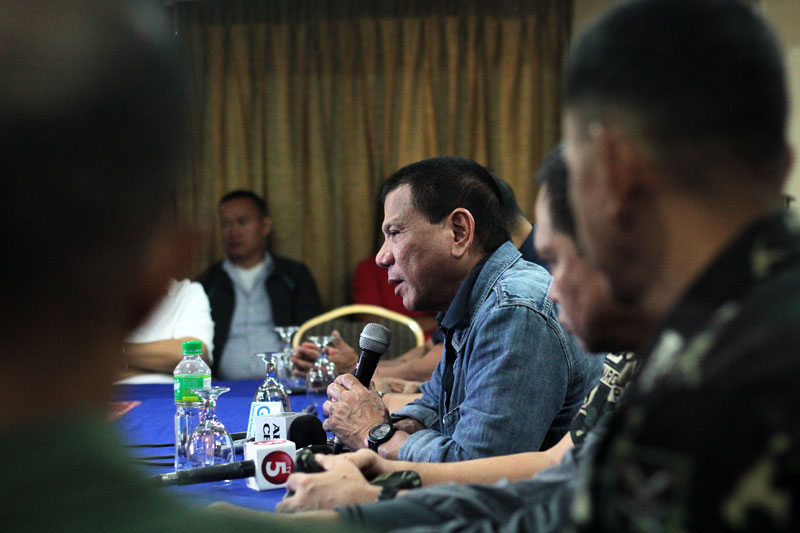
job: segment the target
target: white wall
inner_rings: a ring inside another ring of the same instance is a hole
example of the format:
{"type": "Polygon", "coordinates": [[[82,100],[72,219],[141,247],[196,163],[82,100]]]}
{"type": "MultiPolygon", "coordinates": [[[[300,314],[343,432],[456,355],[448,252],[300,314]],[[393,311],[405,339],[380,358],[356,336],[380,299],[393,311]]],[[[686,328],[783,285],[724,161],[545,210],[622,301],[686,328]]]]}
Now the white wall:
{"type": "MultiPolygon", "coordinates": [[[[792,110],[790,117],[790,141],[795,151],[795,163],[786,186],[786,192],[795,197],[796,201],[793,206],[800,207],[800,0],[760,0],[759,5],[766,16],[774,26],[783,45],[786,54],[792,110]]],[[[617,3],[617,0],[574,0],[573,27],[573,35],[577,35],[588,23],[605,10],[617,3]]]]}
{"type": "Polygon", "coordinates": [[[585,27],[589,23],[595,18],[610,7],[616,4],[618,0],[574,0],[573,15],[573,37],[578,35],[585,27]]]}

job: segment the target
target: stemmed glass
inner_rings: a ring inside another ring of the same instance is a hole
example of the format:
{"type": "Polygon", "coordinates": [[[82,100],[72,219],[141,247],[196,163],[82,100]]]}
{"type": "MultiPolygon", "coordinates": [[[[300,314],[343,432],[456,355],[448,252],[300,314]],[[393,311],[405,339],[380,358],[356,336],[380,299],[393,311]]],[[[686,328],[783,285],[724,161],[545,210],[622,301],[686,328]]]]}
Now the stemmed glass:
{"type": "Polygon", "coordinates": [[[282,351],[292,351],[292,340],[294,335],[300,327],[298,326],[277,326],[273,329],[280,337],[283,344],[282,351]]]}
{"type": "Polygon", "coordinates": [[[291,362],[291,357],[293,353],[292,340],[300,326],[277,326],[273,328],[280,337],[283,346],[281,357],[275,360],[275,375],[277,380],[289,390],[294,389],[301,389],[305,388],[305,383],[302,377],[295,376],[293,372],[293,366],[291,362]]]}
{"type": "Polygon", "coordinates": [[[226,428],[219,420],[216,414],[216,403],[219,396],[224,393],[229,391],[230,387],[214,387],[207,389],[193,389],[194,393],[198,395],[205,404],[205,412],[200,423],[190,436],[186,453],[189,466],[194,467],[209,466],[228,463],[234,461],[234,447],[232,439],[226,428]]]}
{"type": "Polygon", "coordinates": [[[261,358],[266,367],[266,377],[255,393],[253,401],[258,402],[280,401],[283,406],[284,412],[291,412],[291,406],[289,397],[285,388],[274,376],[276,366],[276,362],[284,356],[285,352],[261,352],[253,355],[261,358]]]}
{"type": "Polygon", "coordinates": [[[310,369],[306,377],[308,390],[311,393],[325,393],[328,386],[332,383],[336,376],[336,372],[335,365],[328,359],[327,355],[326,346],[332,342],[336,338],[329,335],[322,335],[318,336],[309,336],[308,340],[316,345],[318,349],[318,359],[310,369]]]}

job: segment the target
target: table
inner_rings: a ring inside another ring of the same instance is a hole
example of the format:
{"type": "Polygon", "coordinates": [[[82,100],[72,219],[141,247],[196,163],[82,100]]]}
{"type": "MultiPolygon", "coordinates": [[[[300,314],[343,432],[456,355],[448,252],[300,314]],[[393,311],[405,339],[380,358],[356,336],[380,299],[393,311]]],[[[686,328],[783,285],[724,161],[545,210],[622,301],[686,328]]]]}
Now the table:
{"type": "MultiPolygon", "coordinates": [[[[121,401],[135,401],[140,403],[122,416],[115,424],[125,443],[130,444],[174,443],[174,417],[173,386],[169,384],[145,385],[115,385],[115,399],[121,401]]],[[[257,491],[248,488],[244,479],[232,481],[227,485],[213,483],[170,487],[160,489],[182,495],[198,505],[203,506],[216,501],[221,501],[255,509],[272,511],[284,495],[285,489],[257,491]]],[[[231,433],[246,431],[251,403],[255,392],[262,381],[215,381],[213,385],[231,387],[230,391],[221,396],[216,407],[218,417],[231,433]]],[[[323,417],[321,405],[328,398],[323,394],[315,395],[299,394],[290,396],[292,412],[300,412],[313,401],[317,406],[318,416],[323,417]]],[[[155,448],[125,448],[133,456],[149,456],[174,454],[174,447],[155,448]]],[[[136,465],[148,476],[170,472],[173,468],[165,466],[136,465]]],[[[242,455],[238,454],[236,460],[243,460],[242,455]]],[[[171,461],[167,459],[158,462],[171,461]]]]}

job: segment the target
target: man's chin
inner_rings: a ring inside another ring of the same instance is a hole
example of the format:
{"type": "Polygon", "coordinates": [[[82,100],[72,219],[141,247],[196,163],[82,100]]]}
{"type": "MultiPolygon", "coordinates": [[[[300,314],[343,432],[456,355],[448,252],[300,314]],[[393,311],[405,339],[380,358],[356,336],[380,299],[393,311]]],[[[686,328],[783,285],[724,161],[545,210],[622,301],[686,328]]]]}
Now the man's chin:
{"type": "Polygon", "coordinates": [[[609,344],[602,336],[596,335],[579,335],[572,333],[578,341],[581,348],[588,353],[596,353],[596,354],[608,352],[609,344]]]}
{"type": "Polygon", "coordinates": [[[608,353],[614,353],[626,351],[629,351],[633,348],[628,344],[618,339],[610,338],[606,336],[598,336],[590,339],[590,342],[585,342],[582,338],[578,338],[581,346],[583,350],[589,353],[604,355],[608,353]]]}
{"type": "Polygon", "coordinates": [[[403,306],[409,311],[417,312],[418,311],[427,311],[427,309],[423,309],[422,303],[412,297],[408,295],[402,298],[403,306]]]}
{"type": "Polygon", "coordinates": [[[226,255],[233,263],[238,264],[247,261],[251,256],[251,254],[247,254],[238,249],[234,248],[226,252],[226,255]]]}
{"type": "MultiPolygon", "coordinates": [[[[397,295],[401,297],[403,305],[408,311],[419,312],[437,312],[442,306],[433,305],[431,300],[426,301],[419,298],[416,293],[409,291],[407,287],[404,286],[400,294],[397,295]]],[[[447,305],[443,306],[446,310],[447,305]]]]}

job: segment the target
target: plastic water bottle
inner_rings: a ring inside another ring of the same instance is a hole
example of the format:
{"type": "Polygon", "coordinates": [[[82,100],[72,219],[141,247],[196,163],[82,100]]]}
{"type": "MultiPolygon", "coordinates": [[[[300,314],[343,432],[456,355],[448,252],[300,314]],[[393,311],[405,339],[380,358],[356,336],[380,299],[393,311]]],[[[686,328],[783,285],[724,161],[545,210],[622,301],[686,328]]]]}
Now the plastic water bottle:
{"type": "Polygon", "coordinates": [[[186,456],[186,449],[190,436],[199,423],[204,409],[204,402],[191,390],[211,387],[211,372],[209,366],[201,359],[202,345],[201,341],[184,341],[182,345],[183,358],[174,371],[174,399],[176,408],[175,417],[175,471],[189,468],[186,456]]]}

